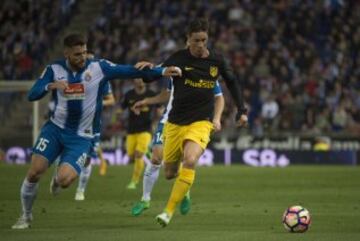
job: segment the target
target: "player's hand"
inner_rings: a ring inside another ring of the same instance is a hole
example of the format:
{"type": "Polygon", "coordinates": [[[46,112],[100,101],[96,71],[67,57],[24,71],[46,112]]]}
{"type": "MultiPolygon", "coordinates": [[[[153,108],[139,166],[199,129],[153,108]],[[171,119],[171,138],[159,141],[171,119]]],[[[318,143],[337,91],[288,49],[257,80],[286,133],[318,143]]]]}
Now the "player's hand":
{"type": "Polygon", "coordinates": [[[248,127],[248,118],[246,114],[239,114],[239,113],[235,116],[237,117],[236,120],[236,126],[240,128],[246,127],[244,128],[248,127]]]}
{"type": "Polygon", "coordinates": [[[134,67],[140,70],[143,70],[144,68],[148,68],[152,69],[154,66],[154,64],[146,61],[141,61],[137,63],[136,63],[134,67]]]}
{"type": "Polygon", "coordinates": [[[221,121],[216,119],[213,119],[212,123],[214,128],[214,131],[217,132],[221,130],[222,126],[221,125],[221,121]]]}
{"type": "Polygon", "coordinates": [[[130,108],[132,112],[133,111],[136,115],[140,115],[141,109],[146,106],[148,105],[146,97],[145,99],[138,101],[130,108]]]}
{"type": "Polygon", "coordinates": [[[66,81],[56,81],[54,82],[49,84],[48,86],[48,90],[52,90],[56,89],[60,90],[64,90],[68,88],[68,82],[66,81]]]}
{"type": "Polygon", "coordinates": [[[163,73],[163,76],[169,77],[176,76],[181,76],[182,74],[182,72],[180,68],[179,67],[171,66],[170,67],[166,67],[163,73]]]}

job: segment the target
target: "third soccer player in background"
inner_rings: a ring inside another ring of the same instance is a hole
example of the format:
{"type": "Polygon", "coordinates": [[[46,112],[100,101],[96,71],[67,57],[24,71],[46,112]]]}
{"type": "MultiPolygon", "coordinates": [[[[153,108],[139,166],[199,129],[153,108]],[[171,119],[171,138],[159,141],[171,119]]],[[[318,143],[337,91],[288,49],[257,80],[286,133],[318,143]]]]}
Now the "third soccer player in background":
{"type": "Polygon", "coordinates": [[[131,162],[134,161],[134,167],[131,181],[127,186],[128,189],[135,189],[139,181],[144,169],[144,162],[143,157],[151,141],[151,130],[152,120],[151,116],[154,106],[144,106],[140,111],[138,115],[131,111],[131,107],[138,101],[143,99],[147,97],[151,97],[156,95],[156,93],[146,87],[146,86],[142,79],[134,79],[134,88],[127,92],[121,105],[122,109],[129,108],[129,115],[127,128],[126,147],[126,152],[129,157],[131,162]]]}

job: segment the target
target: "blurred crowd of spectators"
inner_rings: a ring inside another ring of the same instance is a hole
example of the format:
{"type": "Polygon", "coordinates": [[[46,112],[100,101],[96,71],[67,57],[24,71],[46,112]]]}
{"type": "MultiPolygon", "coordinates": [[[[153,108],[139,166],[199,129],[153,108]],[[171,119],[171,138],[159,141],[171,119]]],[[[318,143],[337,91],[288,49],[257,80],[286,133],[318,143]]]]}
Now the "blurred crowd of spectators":
{"type": "Polygon", "coordinates": [[[71,15],[74,13],[76,0],[59,0],[55,1],[45,0],[2,0],[0,11],[0,66],[0,79],[13,80],[28,80],[34,77],[38,72],[40,67],[46,59],[48,49],[52,46],[55,36],[63,27],[67,25],[71,15]]]}
{"type": "MultiPolygon", "coordinates": [[[[109,59],[115,62],[132,64],[139,60],[147,60],[160,63],[176,50],[185,47],[185,32],[188,22],[196,17],[204,17],[209,19],[211,26],[209,47],[220,51],[230,60],[243,87],[245,99],[249,108],[250,130],[253,135],[260,136],[266,133],[284,133],[298,131],[302,133],[360,133],[360,58],[359,54],[360,40],[360,0],[264,0],[260,1],[242,0],[231,0],[227,1],[205,0],[194,1],[190,0],[175,1],[157,0],[105,0],[101,15],[96,18],[89,29],[89,48],[96,56],[109,59]]],[[[76,0],[49,1],[45,0],[6,0],[1,3],[0,16],[0,65],[0,79],[29,79],[38,74],[38,68],[46,58],[47,50],[51,45],[56,34],[66,25],[70,15],[76,11],[76,0]]],[[[226,102],[223,124],[225,128],[233,126],[235,109],[228,92],[224,86],[226,102]]],[[[118,120],[117,110],[105,111],[105,121],[115,130],[123,130],[123,125],[118,120]]],[[[124,92],[132,86],[126,81],[113,81],[116,99],[120,100],[124,92]]]]}
{"type": "MultiPolygon", "coordinates": [[[[106,0],[102,14],[97,18],[89,31],[90,48],[96,55],[122,63],[131,63],[144,59],[159,63],[176,50],[184,47],[185,39],[185,31],[188,21],[196,17],[204,17],[209,19],[211,24],[210,47],[223,52],[231,61],[235,71],[244,89],[245,98],[249,106],[250,130],[253,135],[260,136],[266,133],[290,132],[297,131],[304,133],[320,133],[335,132],[360,133],[360,58],[359,54],[360,40],[360,1],[325,0],[321,1],[303,0],[252,1],[248,0],[218,1],[205,0],[199,1],[131,0],[106,0]]],[[[225,127],[232,126],[234,111],[230,96],[224,87],[227,103],[224,118],[225,127]]],[[[117,98],[121,98],[124,83],[116,82],[117,98]]],[[[111,119],[116,123],[116,118],[111,119]]]]}

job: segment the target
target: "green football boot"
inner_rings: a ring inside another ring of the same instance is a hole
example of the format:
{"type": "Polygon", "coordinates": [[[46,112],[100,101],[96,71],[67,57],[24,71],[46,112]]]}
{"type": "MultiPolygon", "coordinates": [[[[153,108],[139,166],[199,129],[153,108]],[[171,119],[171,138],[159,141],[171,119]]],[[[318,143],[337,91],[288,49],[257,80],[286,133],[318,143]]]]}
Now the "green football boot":
{"type": "Polygon", "coordinates": [[[180,207],[180,213],[183,215],[185,215],[190,211],[191,207],[191,203],[190,192],[188,192],[185,196],[181,202],[180,207]]]}
{"type": "Polygon", "coordinates": [[[132,215],[134,216],[138,216],[143,213],[142,212],[150,207],[150,201],[142,201],[144,200],[141,201],[136,203],[133,207],[131,211],[132,215]]]}

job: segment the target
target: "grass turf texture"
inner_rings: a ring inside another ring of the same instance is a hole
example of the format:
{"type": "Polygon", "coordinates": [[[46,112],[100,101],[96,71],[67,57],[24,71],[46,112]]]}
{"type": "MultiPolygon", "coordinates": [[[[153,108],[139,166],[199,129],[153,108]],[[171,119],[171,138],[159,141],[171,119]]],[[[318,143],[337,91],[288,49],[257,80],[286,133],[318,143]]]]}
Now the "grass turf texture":
{"type": "Polygon", "coordinates": [[[132,166],[122,167],[110,167],[106,177],[98,176],[98,169],[94,167],[84,202],[74,202],[76,184],[56,197],[49,195],[48,187],[52,170],[42,179],[37,199],[34,208],[34,220],[31,230],[10,230],[11,225],[17,220],[20,210],[19,189],[28,166],[0,165],[0,240],[9,241],[15,240],[24,241],[74,240],[85,241],[118,240],[125,241],[130,240],[183,241],[242,240],[251,241],[264,240],[271,241],[288,240],[345,241],[360,240],[360,169],[356,167],[326,166],[296,166],[285,168],[253,168],[242,166],[198,168],[195,183],[192,189],[193,208],[187,216],[181,216],[178,211],[168,227],[162,228],[155,223],[155,216],[161,212],[169,196],[172,182],[165,181],[162,173],[153,193],[151,208],[138,217],[132,217],[130,211],[134,202],[140,200],[141,186],[136,190],[126,190],[125,187],[131,176],[132,166]],[[281,223],[282,212],[289,206],[298,204],[307,207],[312,216],[312,225],[309,231],[303,234],[294,234],[286,232],[281,223]]]}

